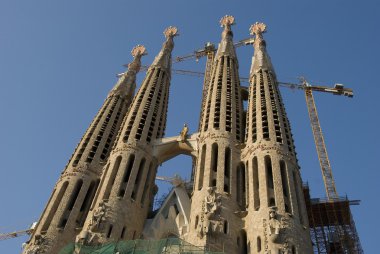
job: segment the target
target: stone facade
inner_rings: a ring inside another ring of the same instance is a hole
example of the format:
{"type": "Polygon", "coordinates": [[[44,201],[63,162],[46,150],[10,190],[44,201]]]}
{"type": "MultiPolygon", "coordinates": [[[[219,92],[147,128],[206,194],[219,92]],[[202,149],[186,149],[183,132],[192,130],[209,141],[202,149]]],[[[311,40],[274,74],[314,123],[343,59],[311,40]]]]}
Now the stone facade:
{"type": "Polygon", "coordinates": [[[24,250],[24,254],[43,253],[57,253],[64,246],[71,242],[75,241],[75,237],[80,231],[84,224],[100,180],[102,169],[107,161],[118,131],[122,123],[123,117],[131,103],[134,94],[136,75],[140,68],[141,64],[141,58],[145,53],[145,48],[142,46],[138,46],[133,49],[132,54],[134,58],[127,71],[121,75],[117,83],[108,95],[104,103],[79,143],[72,156],[62,173],[44,210],[34,232],[24,250]]]}
{"type": "MultiPolygon", "coordinates": [[[[312,253],[312,249],[298,163],[289,123],[277,84],[275,73],[266,49],[266,43],[263,37],[266,27],[261,23],[254,24],[250,29],[254,39],[254,53],[250,75],[247,113],[244,112],[242,90],[239,79],[238,64],[231,27],[234,23],[234,16],[224,16],[220,22],[223,28],[221,41],[216,52],[211,48],[207,53],[207,66],[198,132],[189,135],[186,125],[177,137],[164,137],[168,104],[171,75],[171,55],[174,45],[173,39],[177,34],[176,27],[170,27],[165,30],[166,41],[150,67],[140,88],[134,98],[128,111],[120,106],[120,94],[123,89],[116,85],[88,132],[98,133],[104,122],[101,114],[109,114],[114,104],[125,120],[114,125],[119,137],[112,138],[113,146],[109,156],[105,160],[95,151],[92,162],[86,162],[92,150],[83,144],[87,139],[88,133],[82,140],[57,185],[57,192],[53,194],[25,253],[55,253],[58,248],[69,242],[75,241],[88,246],[133,239],[154,239],[177,236],[196,246],[202,246],[227,253],[312,253]],[[185,154],[194,158],[193,187],[192,192],[178,183],[154,217],[148,219],[157,187],[154,182],[158,165],[178,155],[185,154]],[[40,249],[32,250],[33,245],[40,249]],[[83,201],[89,195],[88,201],[83,201]]],[[[131,85],[136,73],[128,71],[124,77],[131,85]]],[[[134,63],[146,52],[140,48],[134,63]]],[[[137,70],[138,64],[131,64],[130,69],[137,70]]],[[[94,135],[89,142],[97,142],[94,135]]],[[[75,253],[82,253],[78,246],[75,253]]],[[[111,114],[113,123],[116,116],[111,114]]],[[[100,145],[107,141],[100,140],[100,145]]]]}

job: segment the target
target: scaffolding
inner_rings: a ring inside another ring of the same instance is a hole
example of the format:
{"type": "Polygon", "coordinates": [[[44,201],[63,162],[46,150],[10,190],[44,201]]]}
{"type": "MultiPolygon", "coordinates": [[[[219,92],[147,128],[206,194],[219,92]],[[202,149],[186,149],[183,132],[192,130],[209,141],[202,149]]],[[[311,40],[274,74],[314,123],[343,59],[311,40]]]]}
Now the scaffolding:
{"type": "Polygon", "coordinates": [[[317,199],[311,199],[308,184],[303,187],[310,228],[310,232],[313,245],[314,253],[319,254],[362,254],[363,252],[349,205],[358,205],[360,201],[351,201],[346,198],[336,198],[331,200],[315,198],[317,199]]]}
{"type": "Polygon", "coordinates": [[[76,243],[72,243],[63,248],[58,254],[74,254],[78,253],[83,254],[226,254],[223,252],[218,252],[212,251],[205,247],[198,247],[186,242],[179,238],[165,238],[167,239],[153,240],[144,240],[140,239],[138,240],[120,241],[116,243],[112,243],[101,245],[93,246],[95,245],[85,245],[76,243]]]}

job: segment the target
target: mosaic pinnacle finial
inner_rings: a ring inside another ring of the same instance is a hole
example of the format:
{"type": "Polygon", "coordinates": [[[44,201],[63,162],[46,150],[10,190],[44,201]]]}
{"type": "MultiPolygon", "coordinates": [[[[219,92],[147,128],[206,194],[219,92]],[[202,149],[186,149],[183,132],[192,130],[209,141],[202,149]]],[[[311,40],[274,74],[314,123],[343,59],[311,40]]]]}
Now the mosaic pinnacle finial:
{"type": "Polygon", "coordinates": [[[256,22],[255,24],[251,25],[250,30],[250,34],[253,35],[260,36],[261,34],[266,32],[266,25],[263,23],[256,22]]]}
{"type": "Polygon", "coordinates": [[[250,30],[249,28],[251,36],[252,35],[255,35],[254,45],[256,46],[263,45],[265,46],[265,42],[262,34],[266,32],[266,26],[265,24],[260,22],[256,22],[255,24],[251,25],[250,30]]]}
{"type": "Polygon", "coordinates": [[[234,24],[235,24],[235,18],[233,16],[229,15],[224,15],[226,16],[222,17],[220,21],[221,27],[228,27],[234,24]]]}
{"type": "Polygon", "coordinates": [[[134,58],[137,56],[142,55],[140,56],[147,55],[147,53],[146,48],[142,45],[138,45],[136,46],[132,49],[131,54],[134,58]]]}
{"type": "Polygon", "coordinates": [[[169,27],[165,29],[164,34],[166,38],[171,37],[173,37],[179,35],[178,33],[178,29],[176,27],[170,26],[169,27]]]}
{"type": "Polygon", "coordinates": [[[132,70],[136,72],[139,72],[141,65],[141,57],[148,54],[147,53],[146,48],[142,45],[137,45],[132,49],[131,54],[133,56],[134,60],[130,63],[128,65],[128,70],[132,70]]]}

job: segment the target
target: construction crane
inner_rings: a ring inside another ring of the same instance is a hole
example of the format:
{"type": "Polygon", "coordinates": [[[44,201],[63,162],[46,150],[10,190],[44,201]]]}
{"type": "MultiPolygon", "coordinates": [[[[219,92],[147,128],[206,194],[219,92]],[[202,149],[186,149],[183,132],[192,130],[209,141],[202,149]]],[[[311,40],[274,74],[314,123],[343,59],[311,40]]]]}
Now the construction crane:
{"type": "Polygon", "coordinates": [[[279,82],[281,85],[293,87],[304,90],[307,107],[312,129],[313,135],[318,156],[319,160],[328,200],[331,201],[338,199],[338,194],[336,188],[330,163],[321,127],[319,120],[314,98],[313,95],[313,91],[325,92],[326,93],[331,93],[335,95],[342,95],[351,98],[353,97],[353,90],[348,88],[344,88],[343,84],[336,84],[333,88],[322,86],[312,86],[307,82],[305,78],[300,77],[301,84],[283,83],[279,82]]]}
{"type": "Polygon", "coordinates": [[[18,231],[13,232],[9,233],[0,233],[0,241],[9,239],[19,237],[25,235],[30,235],[34,230],[37,223],[38,222],[34,222],[29,229],[18,231]]]}
{"type": "MultiPolygon", "coordinates": [[[[182,56],[179,56],[175,58],[174,63],[181,62],[185,60],[193,59],[194,58],[195,58],[197,62],[201,57],[208,56],[210,52],[215,52],[216,50],[215,46],[211,42],[207,42],[204,48],[197,50],[190,54],[182,56]]],[[[235,48],[240,47],[245,45],[249,45],[253,43],[255,39],[251,38],[247,38],[245,39],[244,39],[234,43],[235,48]]]]}

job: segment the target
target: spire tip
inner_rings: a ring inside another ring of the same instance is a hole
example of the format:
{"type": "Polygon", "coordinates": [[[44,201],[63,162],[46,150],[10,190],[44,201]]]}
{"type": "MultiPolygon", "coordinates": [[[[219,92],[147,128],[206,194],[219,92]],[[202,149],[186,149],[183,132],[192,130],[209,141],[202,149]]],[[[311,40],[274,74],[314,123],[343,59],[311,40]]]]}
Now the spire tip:
{"type": "Polygon", "coordinates": [[[145,46],[141,45],[138,45],[136,46],[132,49],[131,54],[134,58],[137,56],[142,55],[140,56],[147,55],[147,52],[145,46]]]}
{"type": "Polygon", "coordinates": [[[220,21],[221,27],[225,27],[235,24],[235,18],[231,15],[224,15],[226,16],[222,17],[220,21]]]}
{"type": "Polygon", "coordinates": [[[177,27],[171,26],[169,26],[169,27],[165,29],[164,34],[166,38],[173,37],[179,35],[178,32],[178,31],[177,27]]]}
{"type": "Polygon", "coordinates": [[[263,23],[256,22],[255,24],[251,25],[250,30],[249,28],[250,32],[251,35],[255,35],[256,33],[256,35],[261,34],[266,32],[266,25],[263,23]]]}

